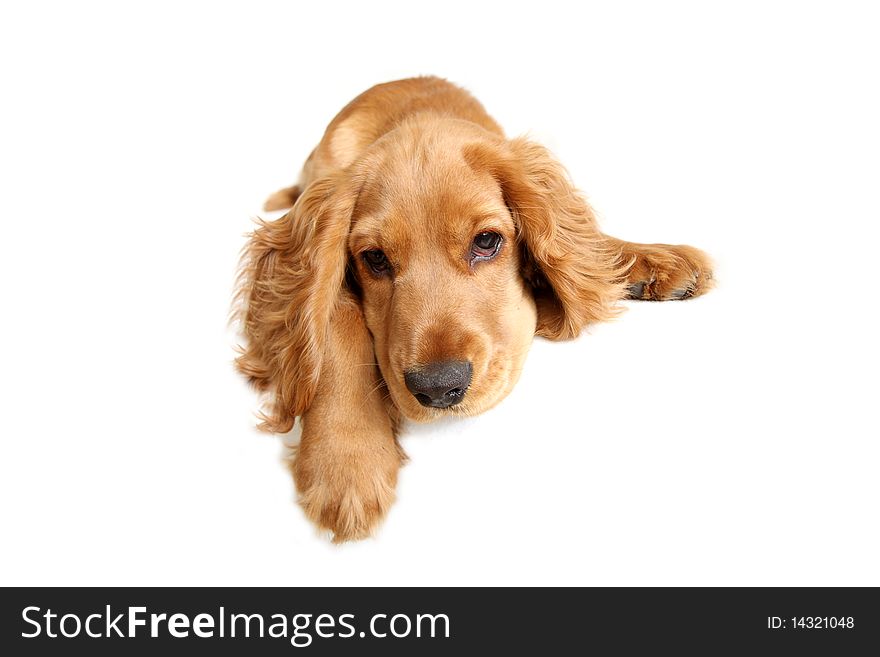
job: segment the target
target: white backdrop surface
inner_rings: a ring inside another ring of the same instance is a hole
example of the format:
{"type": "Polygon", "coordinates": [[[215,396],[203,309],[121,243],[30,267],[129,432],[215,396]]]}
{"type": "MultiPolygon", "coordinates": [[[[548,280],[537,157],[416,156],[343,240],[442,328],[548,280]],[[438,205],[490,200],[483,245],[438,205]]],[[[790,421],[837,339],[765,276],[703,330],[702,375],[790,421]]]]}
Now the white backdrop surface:
{"type": "Polygon", "coordinates": [[[876,309],[880,152],[877,20],[866,3],[478,3],[325,3],[20,3],[0,8],[0,182],[3,375],[0,379],[1,584],[403,585],[455,584],[704,585],[880,585],[876,309]],[[512,136],[527,132],[553,149],[598,209],[606,232],[636,241],[695,244],[716,258],[719,287],[703,299],[667,304],[630,304],[622,317],[566,344],[536,340],[517,389],[502,405],[477,418],[406,428],[401,442],[412,459],[402,472],[397,503],[375,539],[336,547],[316,534],[295,503],[279,439],[253,431],[257,399],[231,368],[236,335],[225,326],[238,252],[265,195],[291,181],[334,113],[371,84],[418,74],[439,74],[470,89],[512,136]]]}

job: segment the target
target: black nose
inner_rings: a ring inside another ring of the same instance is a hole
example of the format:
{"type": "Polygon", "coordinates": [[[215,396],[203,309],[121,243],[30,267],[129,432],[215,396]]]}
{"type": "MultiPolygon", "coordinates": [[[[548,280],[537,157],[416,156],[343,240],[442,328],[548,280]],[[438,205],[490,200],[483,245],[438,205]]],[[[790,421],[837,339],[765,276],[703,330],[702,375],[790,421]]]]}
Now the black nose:
{"type": "Polygon", "coordinates": [[[406,372],[404,376],[406,386],[422,405],[437,408],[445,408],[458,404],[463,398],[471,380],[472,372],[472,364],[467,361],[445,361],[447,362],[432,363],[420,369],[406,372]]]}

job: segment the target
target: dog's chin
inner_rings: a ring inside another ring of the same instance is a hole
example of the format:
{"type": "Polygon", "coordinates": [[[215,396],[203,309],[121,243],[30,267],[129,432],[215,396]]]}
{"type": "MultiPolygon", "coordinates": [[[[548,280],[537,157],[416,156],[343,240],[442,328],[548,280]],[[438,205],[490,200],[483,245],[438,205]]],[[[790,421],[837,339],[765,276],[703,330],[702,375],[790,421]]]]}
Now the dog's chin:
{"type": "Polygon", "coordinates": [[[469,398],[468,395],[458,404],[444,408],[439,408],[421,405],[407,390],[403,395],[399,395],[392,391],[391,398],[397,408],[404,417],[411,421],[419,423],[427,423],[446,418],[457,417],[468,417],[477,415],[484,412],[499,403],[507,394],[489,396],[485,395],[475,395],[469,398]]]}

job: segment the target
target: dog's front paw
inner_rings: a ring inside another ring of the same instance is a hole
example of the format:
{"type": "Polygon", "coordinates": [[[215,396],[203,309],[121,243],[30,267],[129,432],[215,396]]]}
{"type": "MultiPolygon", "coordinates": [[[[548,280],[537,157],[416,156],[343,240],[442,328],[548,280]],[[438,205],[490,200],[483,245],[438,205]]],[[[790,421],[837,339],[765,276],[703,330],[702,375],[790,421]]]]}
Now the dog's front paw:
{"type": "Polygon", "coordinates": [[[635,254],[635,259],[627,275],[628,298],[634,299],[663,301],[685,299],[701,295],[712,288],[712,265],[707,255],[698,249],[688,246],[654,245],[639,245],[639,249],[635,254]]]}
{"type": "Polygon", "coordinates": [[[356,447],[349,445],[331,446],[323,442],[312,444],[305,442],[301,445],[292,464],[292,468],[300,503],[309,519],[321,528],[332,532],[334,543],[368,538],[384,518],[394,500],[398,472],[404,457],[393,440],[388,445],[364,447],[356,447]]]}

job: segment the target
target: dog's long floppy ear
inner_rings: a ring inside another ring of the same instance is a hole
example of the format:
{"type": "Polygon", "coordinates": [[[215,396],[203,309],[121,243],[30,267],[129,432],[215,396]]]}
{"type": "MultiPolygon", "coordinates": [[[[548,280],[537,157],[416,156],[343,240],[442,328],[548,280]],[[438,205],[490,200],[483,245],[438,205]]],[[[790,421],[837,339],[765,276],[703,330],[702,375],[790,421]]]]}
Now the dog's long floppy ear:
{"type": "Polygon", "coordinates": [[[325,342],[333,309],[343,290],[347,260],[347,240],[356,193],[345,175],[339,174],[314,181],[285,216],[275,221],[262,222],[251,235],[243,257],[238,292],[244,331],[249,343],[236,362],[238,369],[260,390],[274,393],[274,401],[263,415],[262,429],[275,432],[286,432],[292,428],[295,417],[303,414],[312,402],[320,375],[325,342]]]}
{"type": "Polygon", "coordinates": [[[533,288],[538,308],[537,335],[557,340],[575,337],[588,324],[610,318],[616,314],[615,303],[624,296],[623,282],[626,263],[621,263],[619,253],[612,248],[598,228],[592,209],[570,181],[565,170],[544,147],[522,137],[497,145],[478,144],[470,147],[464,155],[473,168],[488,168],[501,186],[506,203],[514,218],[522,251],[524,278],[533,288]]]}

